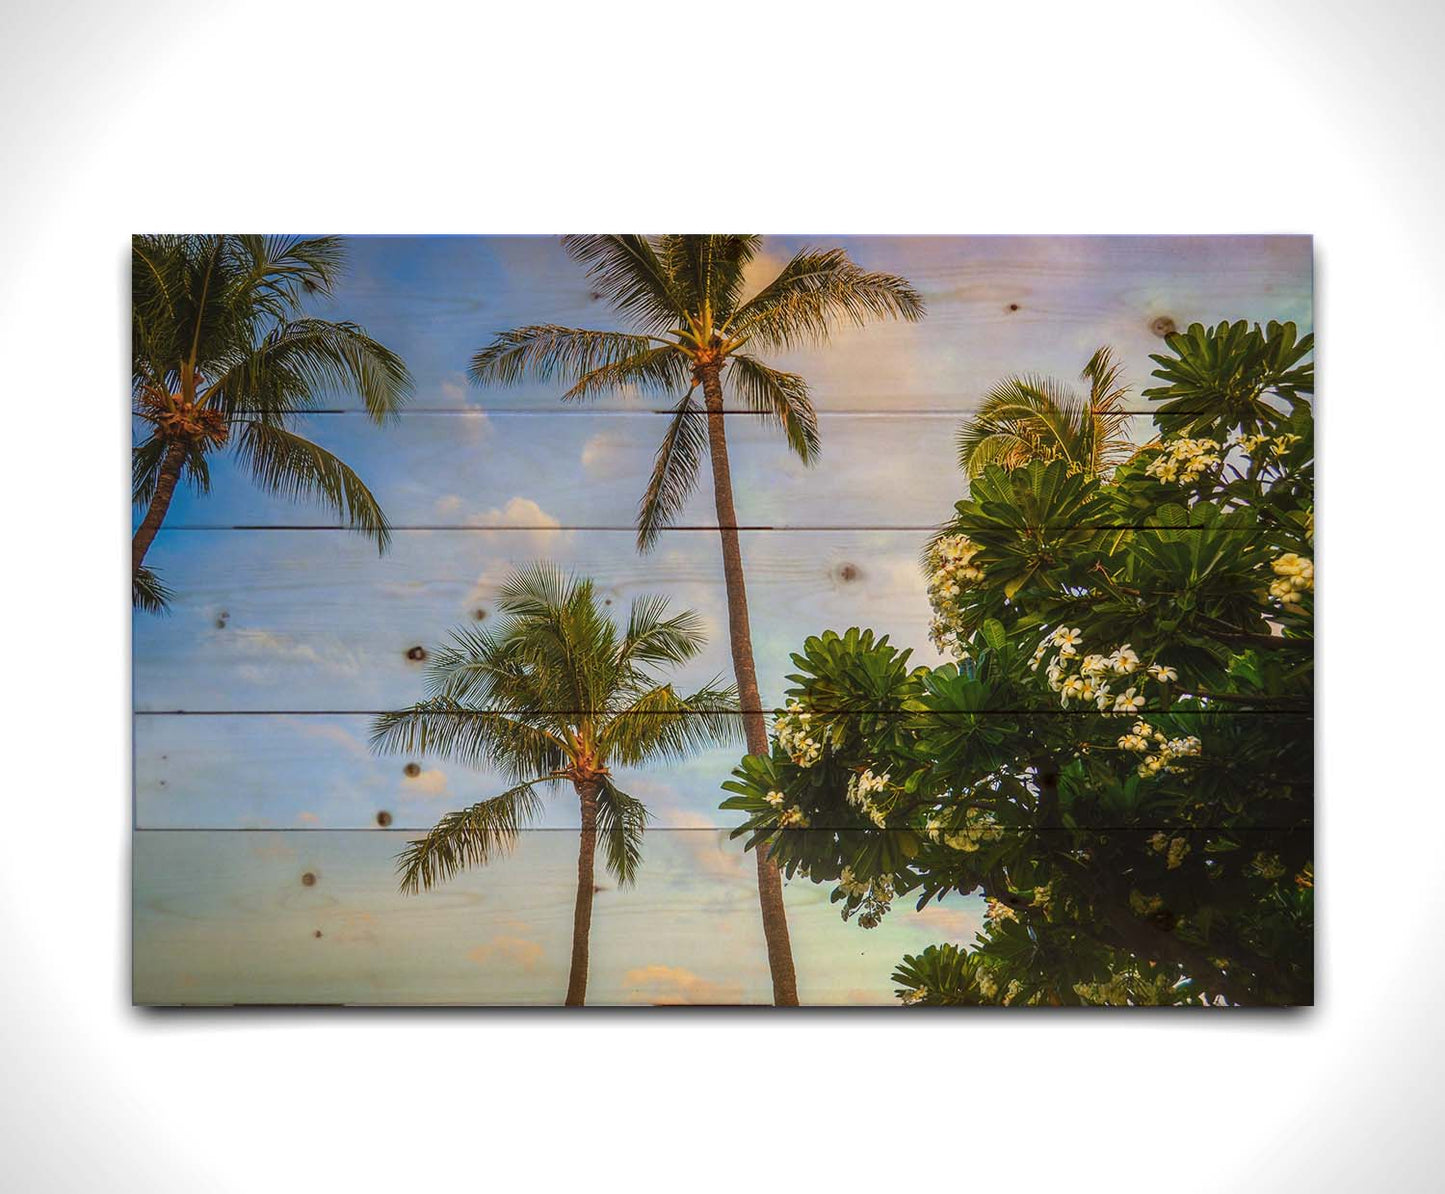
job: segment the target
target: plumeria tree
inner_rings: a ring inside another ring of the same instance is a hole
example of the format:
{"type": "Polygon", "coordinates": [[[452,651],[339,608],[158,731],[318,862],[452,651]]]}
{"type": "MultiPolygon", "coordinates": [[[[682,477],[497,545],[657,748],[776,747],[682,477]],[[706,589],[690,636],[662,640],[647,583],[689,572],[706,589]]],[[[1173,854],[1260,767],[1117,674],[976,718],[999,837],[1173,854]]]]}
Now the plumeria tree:
{"type": "Polygon", "coordinates": [[[774,722],[770,754],[744,757],[728,786],[749,846],[766,845],[786,871],[830,886],[844,918],[873,927],[900,896],[928,902],[978,892],[986,898],[983,928],[970,950],[947,942],[902,960],[893,978],[909,1003],[1304,1003],[1312,998],[1313,443],[1311,342],[1291,325],[1234,323],[1171,335],[1154,372],[1157,440],[1106,477],[1063,459],[984,469],[925,553],[936,643],[953,661],[937,668],[911,667],[908,652],[860,629],[811,637],[795,657],[787,711],[774,722]]]}

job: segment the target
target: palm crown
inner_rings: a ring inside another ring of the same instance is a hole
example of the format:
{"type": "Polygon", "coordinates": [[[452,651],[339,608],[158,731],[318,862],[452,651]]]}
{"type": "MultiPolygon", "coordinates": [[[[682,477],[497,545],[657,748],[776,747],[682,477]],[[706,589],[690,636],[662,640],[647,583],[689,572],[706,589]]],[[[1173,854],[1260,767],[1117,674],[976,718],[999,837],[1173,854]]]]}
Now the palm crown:
{"type": "Polygon", "coordinates": [[[638,514],[639,545],[646,548],[681,509],[696,482],[707,436],[695,390],[723,377],[738,403],[779,425],[793,451],[806,462],[815,458],[819,445],[817,421],[804,377],[768,366],[755,352],[784,351],[823,341],[838,322],[862,325],[880,318],[918,319],[923,313],[922,299],[904,278],[860,269],[842,249],[800,251],[756,294],[745,298],[744,272],[760,247],[761,237],[751,235],[565,236],[564,245],[573,258],[588,266],[591,283],[637,331],[592,331],[547,324],[525,326],[501,334],[473,356],[470,373],[475,382],[516,383],[529,375],[545,381],[559,376],[571,382],[563,400],[584,400],[621,387],[678,397],[638,514]]]}
{"type": "Polygon", "coordinates": [[[388,541],[387,520],[370,490],[342,460],[289,428],[298,415],[316,408],[327,393],[355,392],[378,423],[394,414],[410,392],[410,377],[400,359],[354,324],[305,316],[301,306],[308,295],[330,295],[343,262],[339,238],[277,238],[243,235],[136,236],[133,243],[133,411],[146,430],[133,455],[133,498],[148,510],[132,547],[137,601],[152,608],[164,604],[164,591],[142,563],[180,479],[204,494],[210,486],[209,455],[230,446],[258,485],[287,497],[318,499],[383,550],[388,541]]]}
{"type": "Polygon", "coordinates": [[[1132,456],[1137,447],[1123,432],[1130,416],[1123,405],[1129,389],[1120,383],[1121,370],[1109,348],[1098,349],[1079,376],[1091,385],[1088,398],[1082,398],[1050,378],[1027,376],[1006,379],[990,389],[979,409],[961,428],[957,439],[960,465],[969,476],[978,476],[989,464],[1012,468],[1037,460],[1063,460],[1091,476],[1103,473],[1132,456]]]}
{"type": "Polygon", "coordinates": [[[656,677],[655,668],[681,665],[695,656],[704,644],[700,620],[691,610],[668,615],[666,599],[654,596],[634,600],[626,626],[619,629],[596,603],[592,581],[565,576],[547,565],[534,565],[513,574],[501,588],[497,605],[505,618],[494,628],[467,627],[457,630],[427,669],[431,697],[405,710],[379,716],[371,737],[376,750],[438,755],[470,767],[491,766],[514,784],[501,794],[444,817],[425,837],[410,844],[398,859],[403,891],[429,889],[467,866],[484,864],[514,844],[519,830],[543,812],[538,790],[569,782],[586,798],[593,798],[607,867],[624,886],[635,879],[647,814],[643,805],[618,787],[611,768],[684,757],[701,748],[733,742],[740,735],[735,690],[713,682],[684,697],[656,677]]]}

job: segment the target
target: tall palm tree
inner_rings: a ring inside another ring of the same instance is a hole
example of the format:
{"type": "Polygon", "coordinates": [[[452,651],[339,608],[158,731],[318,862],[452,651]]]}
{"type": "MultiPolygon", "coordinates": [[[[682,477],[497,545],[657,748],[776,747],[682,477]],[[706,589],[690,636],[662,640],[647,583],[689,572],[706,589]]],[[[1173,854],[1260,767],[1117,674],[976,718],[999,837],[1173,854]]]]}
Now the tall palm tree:
{"type": "MultiPolygon", "coordinates": [[[[768,742],[752,651],[748,608],[725,432],[724,384],[737,403],[777,424],[794,453],[809,463],[819,450],[817,419],[803,377],[767,366],[754,352],[784,351],[825,342],[836,324],[923,316],[923,301],[906,279],[861,269],[842,249],[803,250],[792,257],[773,280],[749,298],[745,293],[745,269],[757,254],[762,238],[749,235],[607,235],[564,237],[567,252],[587,269],[593,286],[636,331],[594,331],[551,325],[528,325],[501,334],[472,358],[471,377],[478,383],[514,383],[528,376],[571,382],[563,400],[583,400],[623,386],[671,396],[676,402],[638,513],[638,546],[645,551],[679,512],[695,486],[705,448],[710,460],[728,603],[730,644],[749,753],[767,754],[768,742]]],[[[797,991],[779,873],[762,847],[757,852],[759,895],[776,1004],[797,1004],[797,991]]]]}
{"type": "Polygon", "coordinates": [[[656,678],[655,667],[682,665],[705,644],[699,617],[689,610],[668,617],[666,598],[646,597],[634,600],[626,627],[620,631],[595,600],[592,582],[565,576],[544,564],[513,573],[502,585],[497,604],[505,618],[493,629],[459,628],[427,668],[431,697],[405,710],[380,715],[373,725],[372,744],[379,751],[437,755],[467,766],[489,765],[500,770],[514,785],[498,795],[444,816],[426,836],[410,843],[397,860],[403,892],[429,890],[469,865],[482,865],[514,845],[521,828],[541,815],[543,806],[536,790],[570,784],[580,803],[581,829],[567,1006],[585,1001],[596,845],[600,832],[607,868],[624,887],[636,879],[647,812],[643,804],[617,787],[611,767],[636,767],[652,760],[681,758],[701,748],[736,741],[738,724],[736,691],[713,683],[686,697],[656,678]]]}
{"type": "Polygon", "coordinates": [[[1064,459],[1091,475],[1103,474],[1129,458],[1137,448],[1123,432],[1130,416],[1124,406],[1129,387],[1120,384],[1121,369],[1108,347],[1099,348],[1079,375],[1090,385],[1088,398],[1082,398],[1051,378],[1027,376],[1004,379],[989,391],[978,411],[961,426],[957,441],[960,465],[968,476],[978,476],[989,464],[1012,468],[1037,460],[1064,459]]]}
{"type": "Polygon", "coordinates": [[[385,515],[364,482],[336,456],[292,431],[290,425],[329,393],[356,392],[377,423],[395,414],[411,390],[409,374],[400,359],[352,323],[311,318],[301,308],[307,295],[330,295],[344,260],[339,238],[274,238],[246,235],[144,235],[133,239],[133,412],[146,431],[133,452],[133,499],[146,512],[133,537],[133,596],[137,606],[163,610],[169,593],[144,561],[183,477],[203,494],[210,488],[209,456],[229,447],[261,487],[288,497],[319,499],[384,550],[389,536],[385,515]]]}

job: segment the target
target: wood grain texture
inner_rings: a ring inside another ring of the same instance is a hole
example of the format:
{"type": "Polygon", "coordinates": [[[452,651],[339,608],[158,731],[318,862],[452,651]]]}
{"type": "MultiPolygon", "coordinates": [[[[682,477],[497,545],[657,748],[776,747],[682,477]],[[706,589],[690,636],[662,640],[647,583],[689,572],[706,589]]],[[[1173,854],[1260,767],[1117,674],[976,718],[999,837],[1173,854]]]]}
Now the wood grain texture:
{"type": "MultiPolygon", "coordinates": [[[[342,458],[365,479],[395,527],[635,528],[638,505],[670,419],[657,414],[456,414],[406,415],[381,428],[358,415],[320,415],[309,419],[307,434],[342,458]]],[[[825,415],[819,420],[823,452],[814,467],[797,460],[777,427],[755,415],[729,415],[729,439],[739,524],[758,527],[929,528],[948,518],[963,488],[955,443],[960,420],[952,415],[825,415]],[[800,492],[814,500],[800,504],[800,492]]],[[[283,527],[339,526],[335,515],[313,504],[288,500],[260,490],[227,454],[214,461],[212,493],[203,498],[182,492],[167,519],[166,529],[272,526],[283,527]]],[[[679,526],[716,527],[705,462],[691,500],[675,521],[679,526]]],[[[1154,435],[1149,415],[1133,416],[1127,432],[1142,444],[1154,435]]]]}
{"type": "MultiPolygon", "coordinates": [[[[138,829],[274,830],[383,829],[412,836],[427,830],[443,813],[491,796],[511,786],[503,775],[420,753],[378,756],[367,747],[371,717],[363,714],[160,715],[138,716],[135,727],[135,822],[138,829]]],[[[703,751],[687,760],[616,769],[616,783],[650,807],[653,830],[735,827],[742,817],[717,807],[728,794],[721,787],[746,749],[739,743],[703,751]]],[[[1197,732],[1215,742],[1227,742],[1233,725],[1266,723],[1285,733],[1308,733],[1313,719],[1306,714],[1231,713],[1223,710],[1186,715],[1197,732]]],[[[1036,713],[996,712],[985,715],[1001,725],[1052,732],[1062,723],[1084,726],[1097,738],[1094,719],[1057,711],[1036,713]]],[[[546,811],[537,828],[576,830],[580,826],[577,800],[569,785],[561,784],[545,794],[546,811]]],[[[815,817],[813,828],[852,827],[851,819],[833,824],[815,817]]],[[[1295,776],[1300,792],[1310,792],[1310,776],[1295,776]]]]}
{"type": "MultiPolygon", "coordinates": [[[[1146,383],[1148,354],[1160,350],[1164,331],[1224,317],[1313,323],[1310,284],[1311,241],[1308,237],[1066,236],[990,237],[863,236],[825,239],[843,245],[866,268],[903,274],[920,290],[929,311],[924,323],[839,328],[826,349],[771,355],[770,363],[806,376],[820,411],[962,411],[974,408],[990,381],[1021,371],[1041,371],[1071,381],[1096,347],[1106,343],[1116,348],[1139,389],[1146,383]],[[916,350],[924,343],[945,348],[924,356],[916,350]]],[[[500,331],[529,322],[607,329],[623,327],[554,237],[383,237],[352,240],[355,270],[338,295],[336,308],[411,361],[451,357],[448,370],[421,374],[413,409],[557,410],[563,387],[554,383],[479,389],[466,381],[467,356],[500,331]]],[[[819,238],[769,237],[755,273],[758,286],[767,281],[793,251],[819,238]]],[[[600,398],[593,410],[636,407],[637,396],[621,393],[600,398]]],[[[356,403],[333,398],[326,404],[357,409],[356,403]]]]}
{"type": "MultiPolygon", "coordinates": [[[[512,566],[545,559],[595,580],[598,595],[620,620],[640,594],[661,594],[701,615],[708,641],[703,653],[671,677],[686,690],[732,674],[727,652],[724,596],[716,531],[668,531],[650,554],[639,556],[629,530],[478,530],[398,531],[386,556],[347,532],[300,530],[161,531],[152,556],[177,594],[171,618],[135,618],[134,705],[138,711],[376,711],[401,707],[425,696],[425,662],[452,628],[493,618],[496,589],[512,566]]],[[[943,662],[927,639],[931,615],[918,559],[928,536],[916,531],[743,531],[742,538],[762,699],[769,708],[781,704],[792,654],[809,635],[861,625],[912,649],[916,664],[943,662]]]]}
{"type": "MultiPolygon", "coordinates": [[[[668,532],[650,555],[638,556],[631,531],[400,531],[384,557],[356,536],[337,531],[163,531],[159,536],[152,556],[177,594],[172,617],[135,619],[134,701],[136,710],[226,710],[303,711],[378,710],[400,707],[423,697],[425,657],[452,627],[493,616],[496,588],[511,567],[532,560],[550,560],[596,580],[598,593],[620,619],[637,595],[659,593],[702,614],[709,643],[702,654],[674,677],[681,688],[696,688],[716,676],[731,677],[717,532],[668,532]]],[[[930,613],[917,565],[923,536],[914,531],[742,532],[764,701],[779,703],[789,656],[809,634],[863,623],[916,647],[920,663],[937,658],[926,644],[930,613]]]]}
{"type": "MultiPolygon", "coordinates": [[[[562,787],[510,856],[416,897],[398,893],[394,855],[441,814],[500,791],[502,777],[427,757],[375,756],[366,745],[371,715],[424,697],[425,664],[449,629],[494,619],[497,587],[513,566],[544,559],[591,578],[617,618],[641,594],[659,593],[702,614],[709,646],[674,678],[682,690],[731,675],[718,536],[705,464],[691,502],[649,556],[635,551],[636,509],[667,421],[664,398],[619,392],[582,407],[561,404],[559,383],[479,390],[466,381],[467,356],[501,330],[529,322],[620,327],[554,238],[398,238],[356,238],[348,278],[324,315],[355,320],[413,365],[418,385],[409,411],[384,428],[371,425],[352,400],[325,397],[300,430],[343,458],[370,485],[397,531],[384,557],[319,508],[263,495],[226,456],[216,457],[210,495],[179,494],[147,559],[175,594],[171,617],[137,616],[134,633],[134,997],[138,1003],[561,1004],[577,875],[577,799],[562,787]]],[[[842,238],[857,261],[910,278],[929,305],[925,322],[840,329],[831,345],[768,358],[807,377],[819,413],[823,455],[811,470],[790,455],[777,428],[731,407],[727,422],[762,701],[781,704],[791,652],[820,630],[867,626],[936,665],[919,554],[967,488],[956,462],[956,430],[995,381],[1021,373],[1047,374],[1082,390],[1077,371],[1100,344],[1114,347],[1133,387],[1131,438],[1150,440],[1148,357],[1171,329],[1222,318],[1312,323],[1308,238],[842,238]]],[[[771,1002],[753,859],[725,833],[742,818],[717,809],[741,744],[618,778],[654,812],[638,887],[621,892],[600,872],[591,940],[590,1004],[771,1002]]],[[[785,889],[803,1004],[895,1004],[888,972],[902,956],[942,940],[968,943],[980,924],[981,900],[967,897],[918,913],[903,899],[872,933],[842,922],[825,886],[798,880],[785,889]]],[[[802,241],[770,237],[760,271],[775,270],[802,241]]]]}
{"type": "MultiPolygon", "coordinates": [[[[134,834],[133,997],[141,1004],[561,1004],[564,990],[578,847],[574,833],[541,831],[525,834],[514,855],[465,873],[437,891],[406,897],[397,891],[392,868],[399,835],[366,833],[229,833],[140,831],[134,834]]],[[[665,831],[651,834],[637,887],[622,891],[600,876],[592,931],[589,1003],[767,1004],[771,999],[751,861],[715,832],[665,831]]],[[[923,915],[900,909],[885,931],[865,935],[841,920],[823,888],[799,881],[784,887],[805,1002],[815,1004],[894,1003],[886,976],[898,957],[946,934],[969,936],[980,922],[981,900],[958,899],[923,915]]]]}

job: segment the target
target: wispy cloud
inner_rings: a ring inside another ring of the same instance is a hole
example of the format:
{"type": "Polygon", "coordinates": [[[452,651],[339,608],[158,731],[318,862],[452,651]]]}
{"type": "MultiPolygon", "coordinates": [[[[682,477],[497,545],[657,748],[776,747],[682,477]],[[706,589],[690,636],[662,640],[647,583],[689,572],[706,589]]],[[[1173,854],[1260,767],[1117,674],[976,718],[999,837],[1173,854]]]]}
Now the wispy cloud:
{"type": "Polygon", "coordinates": [[[473,948],[466,955],[469,960],[483,966],[491,966],[501,964],[511,965],[529,973],[535,971],[544,957],[543,945],[529,939],[513,936],[496,936],[487,943],[473,948]]]}
{"type": "Polygon", "coordinates": [[[734,981],[715,981],[704,978],[687,969],[658,964],[628,970],[622,979],[630,994],[639,1000],[660,1004],[736,1004],[742,1000],[742,985],[734,981]]]}

